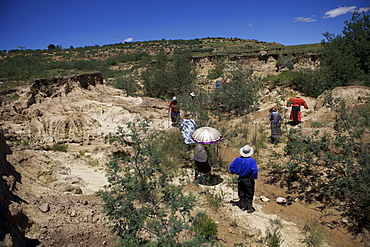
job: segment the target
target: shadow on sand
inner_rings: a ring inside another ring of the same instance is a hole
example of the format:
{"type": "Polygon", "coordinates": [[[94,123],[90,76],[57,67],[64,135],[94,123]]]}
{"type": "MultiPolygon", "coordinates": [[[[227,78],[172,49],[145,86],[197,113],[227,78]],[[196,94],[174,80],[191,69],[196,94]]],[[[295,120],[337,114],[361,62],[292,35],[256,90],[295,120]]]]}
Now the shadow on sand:
{"type": "Polygon", "coordinates": [[[196,183],[200,184],[201,185],[210,186],[214,186],[219,184],[223,182],[223,179],[218,175],[214,175],[213,173],[211,180],[206,176],[204,175],[200,175],[197,180],[196,183]]]}

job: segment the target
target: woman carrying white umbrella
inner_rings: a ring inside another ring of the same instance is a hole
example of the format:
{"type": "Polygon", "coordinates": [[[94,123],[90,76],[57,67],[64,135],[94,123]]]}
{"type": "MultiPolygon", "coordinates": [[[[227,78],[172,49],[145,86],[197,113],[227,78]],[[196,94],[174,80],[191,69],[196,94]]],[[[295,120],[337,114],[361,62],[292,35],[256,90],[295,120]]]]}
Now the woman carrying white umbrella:
{"type": "Polygon", "coordinates": [[[199,143],[197,143],[195,149],[194,162],[195,160],[196,168],[195,172],[194,183],[197,179],[198,175],[198,173],[203,173],[207,176],[208,180],[208,182],[210,182],[212,178],[211,172],[211,168],[207,159],[207,152],[206,148],[203,144],[199,143]]]}
{"type": "Polygon", "coordinates": [[[198,176],[198,172],[204,173],[208,178],[208,182],[211,182],[212,178],[211,172],[211,168],[207,159],[207,148],[202,144],[208,144],[215,143],[221,140],[222,140],[222,136],[220,132],[219,132],[215,129],[211,127],[202,127],[198,129],[192,134],[192,139],[197,143],[195,148],[195,152],[194,159],[196,166],[195,176],[194,181],[196,181],[198,176]]]}

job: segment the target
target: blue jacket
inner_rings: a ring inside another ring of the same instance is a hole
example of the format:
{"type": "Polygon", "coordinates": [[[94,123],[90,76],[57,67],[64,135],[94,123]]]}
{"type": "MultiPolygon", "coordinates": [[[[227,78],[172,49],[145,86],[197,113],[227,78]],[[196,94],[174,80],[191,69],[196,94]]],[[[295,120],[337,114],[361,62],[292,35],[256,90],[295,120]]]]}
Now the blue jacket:
{"type": "Polygon", "coordinates": [[[241,157],[236,158],[230,165],[229,169],[232,174],[236,174],[244,178],[245,177],[249,177],[254,179],[258,179],[258,170],[257,165],[254,159],[250,157],[245,157],[239,156],[241,157]]]}

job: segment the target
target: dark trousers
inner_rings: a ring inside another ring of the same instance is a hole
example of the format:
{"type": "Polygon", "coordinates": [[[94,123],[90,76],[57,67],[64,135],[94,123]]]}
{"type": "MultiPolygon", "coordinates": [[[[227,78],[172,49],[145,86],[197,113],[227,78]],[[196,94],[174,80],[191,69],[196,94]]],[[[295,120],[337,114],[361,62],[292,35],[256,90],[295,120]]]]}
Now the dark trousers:
{"type": "Polygon", "coordinates": [[[298,106],[292,106],[293,118],[294,123],[298,123],[299,121],[300,107],[298,106]]]}
{"type": "Polygon", "coordinates": [[[255,187],[255,182],[253,179],[249,178],[245,178],[239,177],[238,180],[238,196],[240,200],[241,201],[245,201],[248,199],[249,199],[253,200],[255,187]]]}

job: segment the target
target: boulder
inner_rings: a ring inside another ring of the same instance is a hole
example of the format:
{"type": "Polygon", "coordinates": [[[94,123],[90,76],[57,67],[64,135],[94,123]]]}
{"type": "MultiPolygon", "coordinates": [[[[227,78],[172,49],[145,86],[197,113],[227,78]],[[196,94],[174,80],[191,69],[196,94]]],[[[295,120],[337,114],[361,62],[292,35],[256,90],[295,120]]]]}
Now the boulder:
{"type": "Polygon", "coordinates": [[[276,203],[281,204],[286,204],[287,203],[287,199],[283,197],[280,197],[276,198],[276,203]]]}
{"type": "Polygon", "coordinates": [[[50,207],[48,203],[44,203],[39,206],[40,211],[44,212],[45,213],[49,211],[50,209],[50,207]]]}

